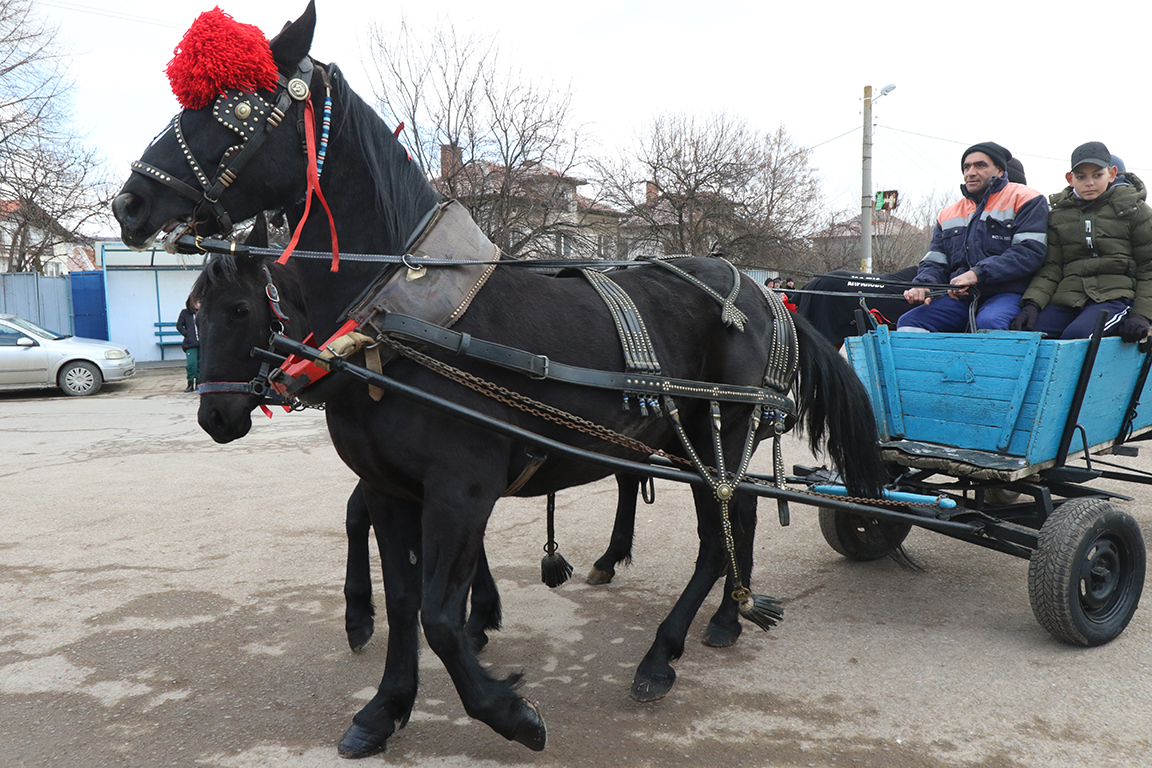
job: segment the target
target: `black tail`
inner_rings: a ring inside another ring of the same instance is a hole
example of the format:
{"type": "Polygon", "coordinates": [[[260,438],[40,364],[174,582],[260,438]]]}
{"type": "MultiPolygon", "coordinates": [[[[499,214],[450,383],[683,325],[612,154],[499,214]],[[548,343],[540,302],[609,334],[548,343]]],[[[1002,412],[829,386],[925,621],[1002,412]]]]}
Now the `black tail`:
{"type": "Polygon", "coordinates": [[[825,451],[835,468],[842,476],[851,494],[876,498],[887,478],[878,447],[876,422],[866,390],[850,366],[829,343],[802,317],[793,314],[798,335],[799,355],[799,377],[794,390],[802,426],[807,433],[811,450],[818,456],[826,434],[825,451]]]}

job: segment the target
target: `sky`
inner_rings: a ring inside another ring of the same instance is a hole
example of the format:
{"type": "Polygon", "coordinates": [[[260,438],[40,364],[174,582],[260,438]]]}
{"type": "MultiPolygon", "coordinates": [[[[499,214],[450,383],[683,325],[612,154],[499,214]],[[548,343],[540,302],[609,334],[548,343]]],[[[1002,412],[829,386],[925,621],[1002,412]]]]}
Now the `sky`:
{"type": "MultiPolygon", "coordinates": [[[[859,210],[861,195],[863,87],[897,86],[874,104],[873,189],[899,189],[902,202],[958,197],[961,152],[974,143],[995,140],[1022,160],[1031,186],[1048,195],[1063,188],[1071,150],[1086,141],[1103,141],[1137,174],[1152,183],[1152,97],[1147,96],[1152,5],[1126,0],[1111,3],[1094,15],[1084,3],[1003,2],[962,5],[957,3],[728,0],[689,3],[678,0],[591,0],[563,5],[524,0],[412,1],[317,0],[318,23],[311,54],[319,61],[338,63],[354,88],[371,101],[366,32],[369,23],[392,24],[402,18],[420,28],[448,18],[458,28],[494,35],[501,49],[534,80],[572,87],[576,121],[587,130],[597,152],[613,153],[629,145],[654,115],[684,112],[705,115],[724,112],[767,134],[782,124],[798,145],[808,147],[831,210],[859,210]]],[[[41,12],[59,26],[60,41],[72,56],[77,123],[120,177],[177,109],[163,70],[181,36],[197,15],[216,4],[211,0],[37,0],[41,12]]],[[[257,25],[270,37],[305,8],[303,0],[219,0],[220,7],[241,22],[257,25]]]]}

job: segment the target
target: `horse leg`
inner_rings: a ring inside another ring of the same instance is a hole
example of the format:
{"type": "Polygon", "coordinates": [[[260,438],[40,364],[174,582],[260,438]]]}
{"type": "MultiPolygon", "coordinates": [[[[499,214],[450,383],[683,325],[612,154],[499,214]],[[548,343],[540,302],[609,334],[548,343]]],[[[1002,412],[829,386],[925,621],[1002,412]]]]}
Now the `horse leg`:
{"type": "Polygon", "coordinates": [[[482,545],[475,574],[472,584],[471,599],[471,610],[465,628],[466,635],[471,639],[473,653],[477,653],[488,644],[487,630],[499,630],[502,622],[502,610],[498,590],[490,571],[485,551],[482,545]]]}
{"type": "Polygon", "coordinates": [[[622,562],[630,565],[632,557],[631,551],[633,542],[638,491],[643,478],[634,475],[616,474],[618,489],[618,502],[610,542],[607,549],[601,557],[597,559],[586,580],[587,584],[598,585],[610,583],[615,575],[615,566],[622,562]]]}
{"type": "Polygon", "coordinates": [[[368,545],[371,520],[361,483],[359,482],[348,499],[346,513],[346,530],[348,542],[348,551],[344,592],[346,603],[345,620],[348,643],[354,653],[362,651],[374,633],[374,614],[368,545]]]}
{"type": "Polygon", "coordinates": [[[694,571],[686,587],[667,617],[658,628],[655,640],[638,667],[631,688],[631,695],[636,701],[646,702],[663,698],[673,686],[676,674],[670,663],[682,655],[688,628],[710,590],[722,573],[726,564],[722,529],[715,499],[710,489],[693,485],[693,494],[697,510],[700,543],[694,571]]]}
{"type": "MultiPolygon", "coordinates": [[[[711,647],[722,648],[734,645],[742,632],[742,626],[739,621],[738,605],[731,597],[736,585],[732,578],[731,570],[727,569],[723,592],[719,606],[710,620],[702,639],[703,644],[711,647]]],[[[756,524],[756,496],[751,496],[750,503],[738,501],[730,507],[733,523],[738,565],[746,586],[750,587],[750,580],[753,561],[753,548],[756,524]]]]}
{"type": "Polygon", "coordinates": [[[468,593],[475,576],[487,520],[502,487],[484,488],[484,481],[468,482],[478,476],[504,477],[498,472],[477,473],[471,478],[460,478],[461,468],[456,466],[457,477],[425,481],[424,515],[423,598],[421,608],[421,620],[427,642],[444,664],[469,715],[487,724],[500,735],[540,751],[546,744],[546,727],[536,708],[514,691],[520,675],[497,681],[480,666],[464,628],[464,617],[468,593]]]}
{"type": "Polygon", "coordinates": [[[388,737],[408,722],[416,697],[418,682],[419,620],[421,603],[422,571],[416,555],[421,549],[420,503],[389,497],[381,504],[370,504],[372,522],[381,556],[388,628],[385,670],[377,692],[373,699],[354,716],[353,722],[338,744],[339,755],[346,757],[364,757],[384,751],[388,737]]]}

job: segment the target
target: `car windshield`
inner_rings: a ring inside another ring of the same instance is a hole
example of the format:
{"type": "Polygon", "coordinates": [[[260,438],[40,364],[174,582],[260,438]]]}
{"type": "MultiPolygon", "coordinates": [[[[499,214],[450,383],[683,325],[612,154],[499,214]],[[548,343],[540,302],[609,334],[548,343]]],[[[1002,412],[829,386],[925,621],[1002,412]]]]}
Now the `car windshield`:
{"type": "Polygon", "coordinates": [[[17,317],[7,318],[7,322],[21,329],[39,337],[50,340],[55,340],[67,338],[67,335],[59,334],[48,330],[22,318],[17,317]]]}

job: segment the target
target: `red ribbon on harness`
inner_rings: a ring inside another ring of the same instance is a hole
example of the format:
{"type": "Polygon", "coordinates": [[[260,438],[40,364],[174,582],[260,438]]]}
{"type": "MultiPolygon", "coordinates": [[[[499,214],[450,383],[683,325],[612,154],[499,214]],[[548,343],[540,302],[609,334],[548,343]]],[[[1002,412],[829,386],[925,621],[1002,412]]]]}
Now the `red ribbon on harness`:
{"type": "Polygon", "coordinates": [[[307,188],[305,198],[305,210],[284,253],[278,260],[278,264],[285,264],[297,245],[304,225],[309,215],[313,191],[319,199],[327,215],[331,233],[333,257],[331,271],[337,273],[339,265],[339,256],[337,235],[332,214],[320,188],[316,162],[315,118],[312,102],[310,98],[305,103],[305,135],[308,160],[307,167],[307,188]]]}

